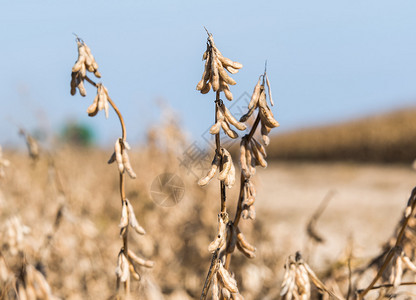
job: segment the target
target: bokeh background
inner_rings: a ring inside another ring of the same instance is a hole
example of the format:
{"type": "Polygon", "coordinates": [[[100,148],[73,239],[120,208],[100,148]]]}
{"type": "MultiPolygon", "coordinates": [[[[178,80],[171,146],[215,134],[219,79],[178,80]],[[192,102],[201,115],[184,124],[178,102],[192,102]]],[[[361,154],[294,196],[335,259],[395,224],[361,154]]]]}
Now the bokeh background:
{"type": "MultiPolygon", "coordinates": [[[[234,254],[231,266],[245,299],[279,299],[286,258],[299,250],[324,282],[346,295],[347,258],[357,270],[380,253],[380,245],[386,245],[400,216],[416,178],[412,164],[416,156],[416,35],[416,1],[313,1],[180,1],[118,1],[3,1],[0,5],[0,34],[1,38],[0,83],[2,108],[0,112],[0,141],[4,157],[10,163],[0,181],[0,272],[5,258],[9,270],[0,274],[0,297],[21,271],[22,259],[16,253],[24,253],[24,261],[42,270],[55,296],[64,299],[108,299],[114,293],[116,256],[120,248],[119,229],[120,210],[117,169],[107,164],[114,142],[121,135],[118,120],[112,111],[107,121],[102,113],[90,119],[85,111],[95,97],[95,90],[87,85],[87,97],[70,96],[70,73],[77,56],[74,32],[86,42],[97,60],[104,84],[125,117],[132,165],[139,178],[127,182],[127,195],[148,235],[131,237],[131,246],[137,254],[157,262],[153,270],[139,269],[143,281],[132,284],[132,293],[141,299],[199,299],[211,256],[206,248],[216,233],[219,193],[216,179],[205,189],[195,183],[206,171],[212,156],[212,140],[207,131],[213,123],[213,93],[202,95],[194,89],[203,71],[202,57],[207,37],[204,26],[213,34],[217,46],[225,56],[242,63],[245,67],[232,77],[238,82],[231,89],[236,100],[227,104],[237,117],[243,113],[258,77],[264,70],[265,60],[276,105],[271,109],[281,126],[271,132],[267,169],[258,169],[255,178],[257,220],[241,222],[241,228],[248,240],[257,247],[256,258],[248,261],[241,253],[234,254]],[[166,171],[178,175],[185,184],[184,198],[175,206],[168,208],[154,204],[150,191],[153,180],[166,171]],[[326,242],[317,244],[307,232],[307,223],[324,198],[328,203],[315,227],[326,242]],[[41,151],[37,161],[29,157],[19,127],[38,140],[41,151]],[[8,233],[29,227],[19,241],[8,233]],[[198,155],[187,161],[189,153],[198,155]]],[[[231,215],[235,210],[238,186],[227,191],[231,215]]],[[[237,166],[237,143],[228,143],[237,166]]]]}

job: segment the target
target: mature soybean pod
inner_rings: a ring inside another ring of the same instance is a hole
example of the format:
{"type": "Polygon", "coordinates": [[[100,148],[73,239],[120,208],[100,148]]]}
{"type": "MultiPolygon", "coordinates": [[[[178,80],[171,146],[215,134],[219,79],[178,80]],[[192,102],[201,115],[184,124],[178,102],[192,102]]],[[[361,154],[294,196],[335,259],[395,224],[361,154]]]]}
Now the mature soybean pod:
{"type": "Polygon", "coordinates": [[[249,110],[256,106],[258,101],[259,101],[260,91],[260,87],[261,77],[260,77],[253,91],[253,93],[250,101],[248,107],[249,110]]]}
{"type": "Polygon", "coordinates": [[[198,185],[203,186],[204,186],[209,183],[209,182],[214,176],[218,168],[220,163],[220,159],[219,155],[215,154],[214,158],[211,164],[211,168],[208,172],[206,176],[202,178],[198,181],[198,185]]]}
{"type": "Polygon", "coordinates": [[[221,107],[223,114],[229,123],[230,123],[240,130],[244,130],[247,128],[245,124],[241,122],[237,121],[237,119],[235,118],[224,104],[223,104],[219,107],[221,107]]]}

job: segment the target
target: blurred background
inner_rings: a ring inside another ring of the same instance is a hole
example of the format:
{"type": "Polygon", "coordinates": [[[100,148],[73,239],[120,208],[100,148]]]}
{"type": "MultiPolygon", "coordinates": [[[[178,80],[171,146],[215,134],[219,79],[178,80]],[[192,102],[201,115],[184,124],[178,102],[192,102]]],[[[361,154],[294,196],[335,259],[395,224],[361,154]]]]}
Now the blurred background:
{"type": "MultiPolygon", "coordinates": [[[[194,90],[203,73],[202,55],[206,48],[206,26],[223,55],[245,65],[233,78],[238,82],[231,89],[235,100],[225,103],[237,117],[244,113],[259,75],[263,73],[266,59],[275,105],[272,110],[280,126],[271,132],[271,143],[267,149],[269,167],[264,170],[259,168],[253,181],[257,189],[257,219],[239,224],[247,239],[257,247],[256,258],[248,261],[240,252],[234,255],[231,265],[245,299],[279,299],[285,259],[299,250],[321,279],[346,292],[346,260],[351,258],[353,268],[363,266],[378,254],[392,233],[416,179],[412,166],[416,151],[416,17],[416,2],[379,0],[359,1],[212,1],[208,2],[190,1],[75,1],[10,1],[1,3],[0,16],[1,52],[0,69],[1,108],[0,113],[0,145],[9,164],[0,170],[0,261],[4,258],[13,277],[21,271],[21,261],[14,255],[22,250],[26,261],[41,270],[50,284],[54,295],[64,299],[104,299],[114,294],[116,256],[120,248],[119,229],[120,210],[117,169],[107,164],[114,142],[120,135],[120,126],[114,112],[107,121],[101,111],[93,120],[85,113],[97,92],[87,84],[87,97],[70,96],[71,69],[77,58],[76,33],[90,47],[99,67],[103,82],[125,118],[132,165],[139,177],[134,181],[128,180],[126,190],[138,218],[148,235],[131,237],[131,246],[140,256],[156,261],[154,270],[140,270],[142,282],[132,284],[132,291],[144,299],[194,299],[199,297],[211,257],[206,248],[216,235],[219,191],[216,178],[206,189],[195,184],[206,171],[212,158],[212,136],[207,132],[213,123],[215,93],[204,95],[194,90]],[[158,176],[167,172],[178,175],[184,183],[184,197],[175,207],[158,206],[151,195],[151,185],[158,176]],[[307,224],[323,202],[327,204],[315,228],[325,241],[317,243],[307,231],[307,224]],[[28,143],[33,136],[39,143],[40,157],[27,156],[23,135],[28,143]],[[28,226],[18,241],[8,234],[19,230],[28,226]]],[[[230,215],[234,215],[238,186],[228,190],[230,215]]],[[[235,157],[238,142],[225,141],[235,157]]]]}
{"type": "Polygon", "coordinates": [[[177,113],[183,128],[188,132],[190,139],[203,142],[202,136],[212,122],[212,106],[213,94],[202,95],[194,89],[203,71],[202,54],[205,50],[206,34],[203,25],[213,34],[217,45],[225,56],[244,64],[243,69],[234,77],[238,85],[231,87],[235,99],[251,93],[258,77],[263,72],[266,59],[276,106],[272,109],[281,125],[277,132],[283,133],[299,129],[336,123],[405,108],[413,107],[416,94],[416,37],[414,33],[416,4],[412,1],[335,1],[266,1],[258,3],[235,1],[220,2],[166,1],[155,3],[140,1],[124,1],[117,4],[99,1],[44,2],[40,3],[25,1],[1,3],[0,32],[3,39],[0,81],[3,107],[0,114],[0,144],[14,147],[21,145],[16,135],[16,126],[23,126],[40,136],[59,134],[70,124],[81,124],[91,129],[95,143],[101,146],[111,145],[118,134],[117,119],[113,115],[106,122],[101,114],[93,123],[85,112],[94,95],[94,89],[87,88],[88,97],[71,97],[69,93],[70,70],[77,57],[74,33],[81,37],[90,47],[99,65],[102,76],[101,80],[124,114],[129,132],[129,143],[136,144],[145,141],[145,128],[154,124],[161,113],[154,100],[161,99],[177,113]]]}

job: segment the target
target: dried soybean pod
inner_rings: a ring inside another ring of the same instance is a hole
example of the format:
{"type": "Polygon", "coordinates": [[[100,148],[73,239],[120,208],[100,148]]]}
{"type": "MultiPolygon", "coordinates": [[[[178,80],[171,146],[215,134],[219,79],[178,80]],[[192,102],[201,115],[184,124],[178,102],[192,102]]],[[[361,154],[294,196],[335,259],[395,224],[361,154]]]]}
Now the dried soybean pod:
{"type": "Polygon", "coordinates": [[[127,204],[126,200],[123,200],[122,203],[122,209],[121,218],[120,220],[119,227],[123,229],[124,228],[129,224],[129,218],[127,204]]]}
{"type": "Polygon", "coordinates": [[[80,80],[78,84],[78,88],[81,96],[85,97],[86,96],[86,92],[83,82],[83,80],[80,80]]]}
{"type": "Polygon", "coordinates": [[[272,106],[274,106],[274,101],[273,103],[271,88],[270,83],[266,72],[266,83],[268,88],[268,92],[271,105],[272,106]]]}
{"type": "Polygon", "coordinates": [[[129,176],[133,179],[135,179],[137,177],[130,163],[128,155],[126,149],[122,149],[122,159],[124,167],[124,168],[127,172],[129,176]]]}
{"type": "Polygon", "coordinates": [[[242,122],[243,122],[247,121],[250,116],[251,116],[254,111],[256,107],[257,106],[253,106],[253,107],[249,109],[247,113],[241,117],[239,121],[242,122]]]}
{"type": "Polygon", "coordinates": [[[218,277],[217,274],[214,274],[212,280],[212,287],[211,291],[212,295],[212,300],[220,300],[218,281],[218,277]]]}
{"type": "Polygon", "coordinates": [[[220,162],[220,158],[218,154],[215,154],[214,158],[211,164],[211,168],[205,177],[201,178],[198,182],[198,185],[203,186],[204,186],[209,183],[209,182],[214,176],[219,166],[220,162]]]}
{"type": "Polygon", "coordinates": [[[120,173],[121,175],[124,171],[124,166],[123,162],[122,153],[121,139],[120,138],[116,140],[115,147],[115,155],[118,167],[120,173]]]}
{"type": "Polygon", "coordinates": [[[221,54],[217,48],[214,49],[218,52],[217,53],[218,58],[224,67],[228,66],[238,71],[239,68],[240,70],[243,66],[241,63],[232,61],[231,59],[225,57],[221,54]]]}
{"type": "Polygon", "coordinates": [[[247,249],[242,246],[239,242],[238,240],[236,246],[237,246],[237,250],[238,248],[242,254],[243,253],[246,257],[251,259],[256,257],[255,253],[254,252],[247,249]]]}
{"type": "Polygon", "coordinates": [[[215,55],[212,51],[211,64],[211,82],[213,91],[217,91],[219,89],[220,85],[220,79],[218,71],[218,66],[216,62],[215,55]]]}
{"type": "Polygon", "coordinates": [[[244,199],[242,203],[244,205],[249,206],[253,205],[255,201],[255,197],[251,194],[249,188],[247,184],[245,184],[244,189],[244,195],[245,195],[244,199]]]}
{"type": "Polygon", "coordinates": [[[222,295],[225,300],[230,300],[231,298],[231,294],[230,292],[227,288],[223,287],[222,286],[221,293],[222,295]]]}
{"type": "Polygon", "coordinates": [[[225,288],[227,288],[230,292],[235,293],[237,293],[238,292],[237,283],[235,279],[231,277],[230,273],[226,270],[222,264],[221,262],[218,271],[218,273],[225,288]]]}
{"type": "Polygon", "coordinates": [[[247,128],[245,124],[241,122],[237,121],[237,119],[235,118],[224,104],[223,104],[219,107],[221,107],[223,114],[229,123],[233,125],[238,129],[240,130],[244,130],[247,128]]]}
{"type": "Polygon", "coordinates": [[[267,166],[267,162],[264,158],[263,156],[257,148],[256,144],[255,144],[252,139],[250,142],[252,151],[254,155],[254,156],[260,165],[261,166],[264,168],[268,167],[267,166]]]}
{"type": "Polygon", "coordinates": [[[266,125],[271,128],[277,127],[280,125],[279,124],[274,118],[273,114],[270,109],[267,105],[266,98],[266,96],[264,92],[262,92],[259,99],[260,115],[261,119],[262,117],[262,122],[266,125]]]}
{"type": "Polygon", "coordinates": [[[230,138],[235,139],[239,136],[238,135],[233,129],[232,130],[226,120],[224,120],[221,122],[221,126],[224,131],[230,138]]]}
{"type": "Polygon", "coordinates": [[[239,228],[237,228],[237,239],[238,241],[242,246],[250,251],[255,252],[256,250],[256,248],[249,243],[245,238],[245,237],[242,232],[241,232],[239,228]]]}
{"type": "Polygon", "coordinates": [[[262,123],[271,128],[274,128],[280,126],[280,125],[274,118],[272,113],[268,107],[260,107],[260,116],[262,120],[262,123]]]}
{"type": "Polygon", "coordinates": [[[247,139],[243,138],[240,143],[240,167],[242,171],[243,176],[247,179],[248,178],[251,176],[247,167],[246,152],[247,151],[246,146],[246,140],[247,139]]]}
{"type": "Polygon", "coordinates": [[[95,116],[98,112],[98,105],[99,97],[98,92],[94,99],[92,104],[88,107],[87,112],[90,117],[91,117],[95,116]]]}
{"type": "Polygon", "coordinates": [[[202,78],[198,83],[196,89],[202,91],[206,85],[206,82],[210,79],[211,73],[211,61],[210,56],[208,53],[208,58],[205,63],[204,70],[203,75],[202,73],[202,78]]]}
{"type": "MultiPolygon", "coordinates": [[[[108,120],[109,114],[109,107],[108,96],[108,92],[107,88],[102,85],[102,88],[104,92],[103,98],[105,114],[105,115],[108,120]]],[[[128,142],[124,141],[125,144],[128,142]]]]}
{"type": "Polygon", "coordinates": [[[255,144],[257,148],[263,156],[265,159],[267,156],[267,154],[264,146],[259,143],[253,136],[252,139],[252,140],[255,144]]]}
{"type": "Polygon", "coordinates": [[[221,121],[218,121],[211,127],[209,132],[214,135],[219,133],[221,126],[221,121]]]}
{"type": "Polygon", "coordinates": [[[112,155],[110,158],[107,163],[109,164],[113,163],[116,159],[116,155],[114,151],[112,155]]]}
{"type": "Polygon", "coordinates": [[[207,94],[211,88],[211,82],[207,82],[201,90],[200,92],[203,94],[207,94]]]}
{"type": "Polygon", "coordinates": [[[126,197],[126,202],[129,214],[129,223],[132,228],[139,234],[143,235],[146,234],[146,233],[143,227],[139,224],[135,215],[133,207],[127,198],[126,197]]]}
{"type": "Polygon", "coordinates": [[[209,132],[212,134],[218,134],[220,130],[222,121],[224,121],[224,117],[225,118],[220,108],[219,108],[216,113],[216,123],[211,127],[209,132]]]}
{"type": "Polygon", "coordinates": [[[255,166],[255,160],[253,156],[254,156],[251,147],[250,142],[247,141],[246,144],[246,155],[247,165],[249,172],[249,173],[251,176],[255,175],[256,171],[255,166]]]}
{"type": "Polygon", "coordinates": [[[221,214],[219,214],[218,217],[218,230],[216,238],[213,242],[211,242],[208,248],[209,252],[214,253],[217,249],[222,247],[224,245],[225,241],[226,227],[226,223],[228,222],[228,218],[226,216],[225,219],[226,219],[225,221],[221,214]]]}
{"type": "Polygon", "coordinates": [[[223,155],[222,156],[222,164],[223,162],[222,170],[219,174],[218,179],[222,181],[225,180],[231,168],[232,163],[233,165],[232,159],[230,154],[227,150],[223,148],[222,151],[223,155]]]}
{"type": "Polygon", "coordinates": [[[225,95],[227,100],[231,101],[233,100],[233,96],[231,92],[227,83],[221,80],[220,81],[220,91],[223,91],[225,95]]]}
{"type": "Polygon", "coordinates": [[[229,172],[224,182],[227,187],[230,188],[235,184],[235,178],[236,172],[235,167],[233,163],[231,163],[231,167],[229,172]]]}
{"type": "Polygon", "coordinates": [[[266,125],[262,123],[261,126],[261,131],[262,139],[263,141],[265,146],[268,146],[270,142],[270,139],[268,135],[270,131],[270,128],[266,126],[266,125]]]}
{"type": "Polygon", "coordinates": [[[260,91],[260,89],[261,75],[255,87],[250,101],[248,107],[249,110],[256,106],[258,101],[259,101],[260,91]]]}
{"type": "Polygon", "coordinates": [[[133,261],[139,265],[144,267],[151,268],[156,264],[154,262],[150,260],[146,260],[137,256],[134,252],[129,249],[128,252],[128,257],[133,261]]]}
{"type": "Polygon", "coordinates": [[[231,295],[233,300],[244,300],[244,299],[240,293],[232,293],[232,295],[231,295]]]}
{"type": "Polygon", "coordinates": [[[78,73],[74,72],[72,72],[71,75],[71,82],[70,84],[71,88],[70,93],[72,96],[76,94],[76,88],[78,84],[77,81],[78,81],[77,76],[78,73]]]}
{"type": "Polygon", "coordinates": [[[238,73],[239,70],[230,66],[224,66],[226,70],[232,74],[234,74],[238,73]]]}
{"type": "Polygon", "coordinates": [[[236,83],[236,81],[229,76],[224,69],[222,64],[221,63],[218,59],[218,55],[216,58],[216,64],[218,67],[218,72],[221,79],[222,80],[228,84],[233,85],[237,84],[236,83]]]}

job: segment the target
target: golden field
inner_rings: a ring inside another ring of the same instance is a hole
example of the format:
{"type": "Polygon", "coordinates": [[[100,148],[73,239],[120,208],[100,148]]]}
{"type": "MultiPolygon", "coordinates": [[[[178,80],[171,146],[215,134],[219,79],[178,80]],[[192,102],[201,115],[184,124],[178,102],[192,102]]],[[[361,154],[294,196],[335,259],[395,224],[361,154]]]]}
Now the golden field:
{"type": "MultiPolygon", "coordinates": [[[[256,258],[248,259],[238,252],[232,257],[231,268],[235,275],[242,295],[247,299],[279,299],[286,258],[299,250],[304,258],[321,279],[332,286],[339,272],[345,271],[348,249],[352,248],[351,264],[353,268],[363,267],[380,252],[381,247],[393,234],[415,182],[416,173],[409,164],[377,164],[373,161],[392,161],[401,163],[414,160],[408,152],[414,142],[415,124],[409,111],[388,115],[388,121],[379,117],[346,125],[315,129],[274,137],[269,148],[269,165],[265,170],[258,167],[255,179],[257,190],[256,206],[257,216],[255,221],[243,220],[240,225],[248,240],[257,247],[256,258]],[[321,244],[312,241],[305,230],[308,221],[327,194],[331,194],[329,202],[316,224],[316,228],[326,241],[321,244]],[[407,149],[398,152],[398,144],[407,149]],[[372,143],[362,145],[369,140],[369,135],[372,143]]],[[[0,228],[1,254],[6,262],[8,272],[18,278],[23,261],[35,266],[44,273],[54,296],[63,299],[108,299],[114,294],[116,283],[115,271],[117,256],[122,242],[119,236],[120,204],[116,166],[106,164],[112,152],[93,148],[60,147],[49,153],[43,151],[36,163],[23,151],[13,151],[4,145],[3,156],[11,162],[0,182],[0,228]],[[12,237],[7,226],[16,218],[28,228],[20,240],[12,237]]],[[[142,236],[132,233],[130,240],[130,249],[140,256],[155,261],[154,269],[140,268],[141,280],[131,282],[133,299],[199,299],[211,258],[207,248],[216,235],[216,222],[219,209],[218,181],[214,179],[208,187],[200,188],[196,183],[197,179],[180,166],[178,159],[186,143],[179,136],[161,144],[150,137],[145,146],[130,150],[130,158],[138,178],[126,182],[127,197],[133,205],[137,218],[148,234],[142,236]],[[174,207],[163,207],[154,203],[151,197],[151,183],[160,173],[176,173],[185,183],[184,198],[174,207]]],[[[8,299],[13,279],[0,273],[2,282],[0,288],[2,299],[8,299]]],[[[234,215],[238,186],[227,191],[230,215],[234,215]]],[[[340,282],[340,289],[345,288],[345,277],[340,282]]]]}

